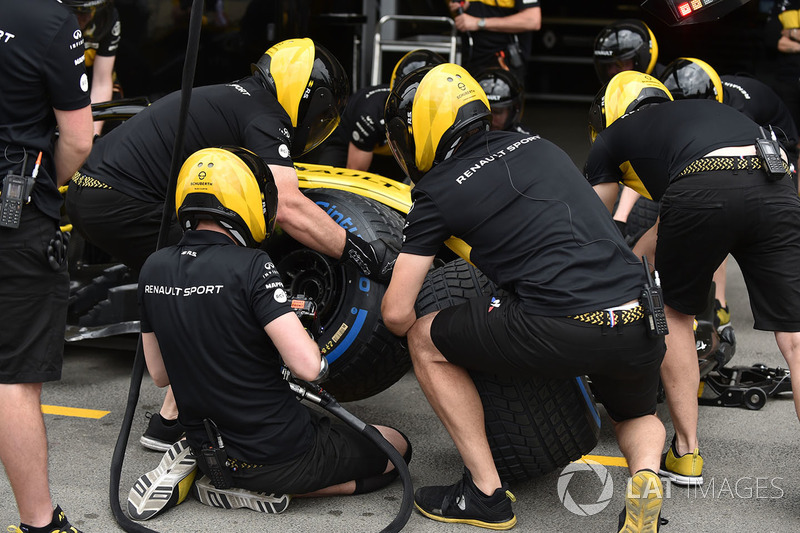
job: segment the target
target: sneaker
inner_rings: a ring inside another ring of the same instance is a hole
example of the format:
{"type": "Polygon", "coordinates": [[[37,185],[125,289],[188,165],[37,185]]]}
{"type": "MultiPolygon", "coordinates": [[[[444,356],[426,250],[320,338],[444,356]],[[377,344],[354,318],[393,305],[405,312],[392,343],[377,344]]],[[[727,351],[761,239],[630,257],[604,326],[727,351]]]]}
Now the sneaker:
{"type": "Polygon", "coordinates": [[[469,470],[465,467],[462,480],[452,486],[442,486],[422,487],[416,491],[414,499],[417,510],[425,516],[436,521],[467,524],[494,530],[506,530],[512,528],[517,521],[510,504],[516,500],[505,483],[490,496],[484,495],[474,484],[469,470]]]}
{"type": "MultiPolygon", "coordinates": [[[[82,532],[70,524],[60,506],[56,506],[53,512],[53,518],[51,524],[46,527],[53,529],[48,529],[48,533],[82,533],[82,532]]],[[[21,524],[18,526],[7,526],[7,533],[28,533],[29,529],[21,524]]]]}
{"type": "Polygon", "coordinates": [[[187,442],[183,440],[174,444],[164,455],[158,466],[153,470],[141,476],[130,490],[127,504],[129,515],[136,520],[147,520],[183,502],[188,495],[197,470],[196,461],[187,442]]]}
{"type": "Polygon", "coordinates": [[[140,438],[140,444],[144,447],[156,451],[165,452],[171,448],[173,444],[177,442],[183,437],[184,431],[184,427],[176,420],[173,421],[164,419],[159,413],[149,414],[149,421],[147,429],[140,438]]]}
{"type": "Polygon", "coordinates": [[[658,533],[661,521],[660,515],[663,499],[663,488],[660,478],[650,470],[640,470],[629,481],[626,497],[625,508],[620,516],[619,527],[619,533],[658,533]]]}
{"type": "Polygon", "coordinates": [[[659,474],[669,478],[672,483],[684,486],[698,486],[703,484],[702,470],[703,466],[703,459],[699,452],[699,448],[695,448],[693,452],[680,456],[677,455],[675,444],[676,439],[674,436],[672,443],[667,452],[662,457],[659,474]]]}
{"type": "Polygon", "coordinates": [[[291,495],[249,491],[241,488],[218,489],[212,484],[208,476],[203,475],[192,486],[191,493],[197,500],[206,505],[219,508],[232,509],[245,508],[264,513],[277,514],[284,512],[288,507],[291,500],[291,495]]]}
{"type": "Polygon", "coordinates": [[[719,334],[726,328],[731,327],[730,320],[731,315],[728,306],[722,307],[719,300],[715,300],[715,307],[714,324],[719,334]]]}

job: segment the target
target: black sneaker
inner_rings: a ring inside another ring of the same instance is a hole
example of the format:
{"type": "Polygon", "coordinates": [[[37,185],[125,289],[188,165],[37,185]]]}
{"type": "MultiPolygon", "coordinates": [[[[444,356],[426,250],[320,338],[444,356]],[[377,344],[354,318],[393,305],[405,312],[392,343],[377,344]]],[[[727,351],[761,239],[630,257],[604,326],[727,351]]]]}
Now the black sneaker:
{"type": "MultiPolygon", "coordinates": [[[[48,529],[48,533],[82,533],[82,532],[70,524],[60,506],[56,506],[53,512],[53,517],[50,525],[46,527],[53,529],[48,529]]],[[[29,530],[21,524],[19,527],[15,526],[8,526],[7,531],[10,533],[27,533],[29,530]]]]}
{"type": "Polygon", "coordinates": [[[415,506],[420,513],[429,518],[437,521],[455,523],[463,523],[494,530],[505,530],[510,529],[515,525],[517,520],[512,510],[511,502],[517,501],[505,483],[490,496],[484,495],[474,484],[469,470],[465,467],[462,480],[451,486],[440,486],[424,487],[417,490],[415,494],[415,506]]]}
{"type": "Polygon", "coordinates": [[[182,437],[184,433],[184,427],[176,420],[165,420],[159,413],[151,414],[148,413],[150,419],[146,430],[140,439],[140,444],[144,447],[154,451],[165,452],[171,448],[173,444],[179,441],[182,437]]]}

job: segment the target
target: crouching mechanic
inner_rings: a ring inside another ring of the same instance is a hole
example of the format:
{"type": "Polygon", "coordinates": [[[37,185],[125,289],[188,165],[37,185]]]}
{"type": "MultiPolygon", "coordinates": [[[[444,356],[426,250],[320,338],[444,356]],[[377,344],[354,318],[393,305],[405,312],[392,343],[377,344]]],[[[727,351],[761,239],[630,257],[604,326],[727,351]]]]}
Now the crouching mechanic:
{"type": "MultiPolygon", "coordinates": [[[[346,74],[338,60],[323,47],[305,38],[282,41],[269,48],[252,67],[253,75],[231,83],[194,88],[189,106],[186,137],[180,160],[201,149],[222,145],[238,145],[253,151],[269,165],[277,183],[280,199],[277,217],[280,228],[303,245],[332,257],[353,261],[367,277],[386,282],[394,253],[380,238],[370,243],[343,228],[301,191],[292,161],[321,143],[337,126],[349,92],[346,74]]],[[[66,200],[66,210],[76,229],[89,241],[137,272],[156,247],[169,178],[169,168],[176,136],[181,98],[177,91],[160,99],[97,141],[88,160],[72,180],[66,200]]],[[[159,414],[154,415],[140,441],[145,447],[164,452],[179,438],[184,429],[175,423],[177,413],[169,390],[159,414]]],[[[167,243],[174,244],[181,238],[181,231],[173,219],[168,230],[167,243]]]]}
{"type": "MultiPolygon", "coordinates": [[[[655,255],[655,265],[661,275],[669,334],[666,338],[667,351],[660,371],[676,435],[661,465],[662,473],[680,485],[702,485],[703,459],[700,454],[697,433],[699,372],[693,328],[693,317],[704,309],[714,272],[729,253],[736,259],[744,276],[757,329],[774,331],[777,344],[789,366],[793,389],[800,390],[800,273],[786,266],[800,262],[800,199],[789,175],[786,155],[775,140],[766,145],[758,124],[731,107],[704,98],[673,101],[669,91],[659,80],[636,71],[617,74],[596,97],[591,109],[590,123],[594,142],[586,163],[586,176],[610,210],[620,182],[661,203],[658,221],[638,242],[635,249],[655,255]],[[759,155],[759,148],[773,154],[775,170],[768,170],[764,158],[759,155]]],[[[800,395],[794,395],[795,407],[800,414],[800,395]]]]}
{"type": "MultiPolygon", "coordinates": [[[[262,493],[311,496],[356,494],[382,488],[397,476],[382,450],[361,433],[301,405],[281,375],[282,361],[300,380],[317,380],[325,366],[317,346],[294,313],[273,262],[264,251],[257,249],[274,228],[279,193],[269,169],[258,156],[242,148],[209,148],[190,155],[181,170],[176,191],[177,219],[185,232],[181,242],[152,254],[141,270],[139,286],[143,346],[148,369],[158,387],[171,385],[187,437],[168,450],[158,468],[142,477],[138,486],[148,488],[130,498],[129,510],[134,518],[147,519],[185,499],[195,466],[192,457],[217,444],[218,434],[232,466],[223,473],[230,476],[231,490],[216,489],[209,479],[209,464],[198,458],[198,469],[207,476],[195,481],[194,492],[203,503],[219,507],[245,507],[264,512],[281,512],[289,499],[262,493]],[[164,494],[164,485],[173,489],[168,499],[164,494]]],[[[410,459],[410,444],[400,432],[389,427],[375,426],[406,459],[410,459]]]]}
{"type": "Polygon", "coordinates": [[[567,155],[545,139],[511,132],[489,131],[491,108],[479,84],[461,66],[445,64],[409,75],[388,97],[386,112],[387,131],[392,152],[415,184],[401,251],[381,307],[385,323],[398,336],[406,335],[416,375],[423,391],[455,443],[465,463],[463,479],[452,486],[419,488],[414,496],[417,510],[437,521],[466,523],[492,529],[510,529],[517,522],[511,506],[513,496],[499,478],[485,433],[482,403],[467,370],[513,375],[575,376],[589,374],[614,422],[618,440],[634,478],[619,527],[626,532],[655,531],[661,506],[661,483],[656,473],[666,430],[655,415],[659,367],[665,350],[663,338],[648,336],[638,300],[646,279],[641,264],[626,245],[610,216],[567,155]],[[470,260],[494,282],[510,291],[499,302],[488,295],[417,319],[413,305],[438,249],[453,234],[472,246],[470,260]]]}

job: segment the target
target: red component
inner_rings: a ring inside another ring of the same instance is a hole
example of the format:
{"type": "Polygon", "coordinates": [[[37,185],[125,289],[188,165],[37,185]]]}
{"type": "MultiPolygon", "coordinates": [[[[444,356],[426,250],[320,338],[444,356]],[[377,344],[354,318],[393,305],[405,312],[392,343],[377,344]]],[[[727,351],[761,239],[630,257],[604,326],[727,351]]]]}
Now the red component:
{"type": "Polygon", "coordinates": [[[678,4],[678,9],[681,15],[685,17],[692,13],[692,9],[688,2],[685,2],[679,5],[678,4]]]}

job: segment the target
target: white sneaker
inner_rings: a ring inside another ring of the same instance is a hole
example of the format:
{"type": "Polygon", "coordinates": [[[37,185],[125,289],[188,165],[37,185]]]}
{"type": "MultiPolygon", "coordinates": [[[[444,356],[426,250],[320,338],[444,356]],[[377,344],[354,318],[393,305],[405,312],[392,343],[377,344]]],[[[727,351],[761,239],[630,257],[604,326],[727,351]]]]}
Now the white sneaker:
{"type": "Polygon", "coordinates": [[[193,496],[202,503],[213,507],[229,509],[245,508],[264,513],[276,514],[284,512],[288,507],[292,496],[285,494],[272,494],[264,492],[254,492],[239,488],[217,489],[211,482],[209,477],[204,475],[195,482],[191,490],[193,496]]]}
{"type": "Polygon", "coordinates": [[[185,440],[181,440],[172,445],[166,452],[155,469],[141,476],[130,490],[127,505],[129,515],[135,520],[147,520],[183,502],[189,494],[189,490],[194,480],[197,469],[195,458],[191,454],[191,450],[185,440]]]}

